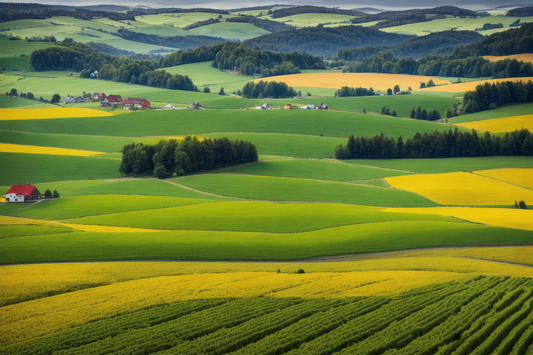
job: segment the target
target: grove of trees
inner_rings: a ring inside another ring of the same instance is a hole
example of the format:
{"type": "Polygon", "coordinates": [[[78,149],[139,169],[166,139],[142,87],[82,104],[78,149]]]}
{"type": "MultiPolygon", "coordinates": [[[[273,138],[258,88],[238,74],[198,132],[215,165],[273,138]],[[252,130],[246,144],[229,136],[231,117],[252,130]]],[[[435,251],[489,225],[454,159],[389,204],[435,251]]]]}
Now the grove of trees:
{"type": "Polygon", "coordinates": [[[261,80],[257,83],[251,82],[246,83],[242,91],[242,96],[246,97],[255,98],[264,98],[269,97],[276,98],[293,97],[297,96],[297,92],[293,88],[288,86],[285,82],[279,82],[271,81],[265,82],[261,80]]]}
{"type": "Polygon", "coordinates": [[[530,79],[527,83],[520,81],[515,82],[509,81],[493,83],[491,84],[487,82],[476,86],[475,90],[465,92],[463,102],[464,113],[472,113],[495,108],[502,105],[517,103],[533,102],[533,83],[530,79]]]}
{"type": "Polygon", "coordinates": [[[136,143],[126,144],[122,150],[122,159],[119,171],[126,175],[141,175],[152,174],[158,178],[162,179],[174,176],[180,176],[206,170],[258,161],[257,147],[251,142],[240,140],[231,140],[225,137],[212,140],[208,138],[200,140],[195,136],[188,136],[180,141],[173,139],[167,141],[161,140],[155,145],[136,143]]]}

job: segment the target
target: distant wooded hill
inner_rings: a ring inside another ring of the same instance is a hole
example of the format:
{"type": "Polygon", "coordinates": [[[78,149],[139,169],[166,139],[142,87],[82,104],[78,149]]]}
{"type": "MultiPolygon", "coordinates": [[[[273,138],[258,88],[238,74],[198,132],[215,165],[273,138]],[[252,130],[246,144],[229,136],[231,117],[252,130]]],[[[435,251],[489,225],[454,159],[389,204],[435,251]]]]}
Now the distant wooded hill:
{"type": "Polygon", "coordinates": [[[336,55],[335,60],[356,61],[362,61],[364,58],[375,55],[381,55],[388,53],[395,57],[400,58],[412,57],[414,59],[418,59],[430,55],[439,55],[450,54],[458,46],[467,45],[484,39],[484,36],[474,31],[453,31],[434,32],[428,35],[409,39],[406,41],[390,46],[374,46],[361,48],[341,49],[336,55]]]}
{"type": "Polygon", "coordinates": [[[57,10],[59,9],[73,11],[80,9],[95,11],[101,11],[112,12],[125,11],[130,8],[126,6],[110,5],[101,5],[79,6],[55,5],[32,3],[8,3],[0,2],[0,9],[16,11],[33,12],[38,11],[53,10],[57,10]]]}
{"type": "Polygon", "coordinates": [[[353,24],[360,23],[378,21],[386,21],[391,23],[400,22],[397,24],[392,24],[389,26],[381,26],[384,27],[388,27],[403,24],[402,21],[409,21],[409,15],[425,15],[429,14],[444,15],[466,17],[477,17],[481,15],[488,16],[488,13],[478,13],[474,11],[453,6],[441,6],[439,7],[424,9],[414,9],[395,11],[387,11],[372,15],[369,15],[351,20],[353,24]]]}
{"type": "Polygon", "coordinates": [[[293,29],[265,35],[244,41],[242,46],[246,47],[277,52],[286,52],[297,51],[325,57],[335,55],[341,48],[355,48],[371,46],[376,46],[393,45],[404,41],[413,38],[413,36],[382,32],[375,29],[359,26],[342,26],[333,28],[325,28],[319,27],[313,28],[293,29]]]}
{"type": "Polygon", "coordinates": [[[513,9],[508,11],[507,16],[518,17],[529,16],[533,16],[533,6],[529,6],[527,7],[522,7],[513,9]]]}

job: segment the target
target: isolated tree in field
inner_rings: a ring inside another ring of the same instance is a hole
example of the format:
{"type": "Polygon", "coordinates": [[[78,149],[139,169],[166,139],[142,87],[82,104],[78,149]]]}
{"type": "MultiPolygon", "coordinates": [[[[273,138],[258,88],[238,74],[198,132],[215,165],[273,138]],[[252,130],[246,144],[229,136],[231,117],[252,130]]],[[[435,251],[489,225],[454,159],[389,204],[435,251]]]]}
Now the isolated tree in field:
{"type": "MultiPolygon", "coordinates": [[[[52,198],[52,193],[48,188],[44,193],[44,197],[45,199],[49,199],[52,198]]],[[[518,204],[517,207],[518,209],[518,204]]]]}
{"type": "Polygon", "coordinates": [[[300,91],[298,91],[297,95],[300,97],[302,97],[302,92],[300,91]]]}
{"type": "Polygon", "coordinates": [[[521,200],[518,204],[520,209],[527,209],[527,205],[526,205],[525,201],[521,200]]]}
{"type": "Polygon", "coordinates": [[[27,94],[27,98],[30,99],[34,99],[34,94],[32,92],[28,92],[27,94]]]}
{"type": "Polygon", "coordinates": [[[362,112],[366,114],[366,108],[364,108],[363,107],[362,112]]]}
{"type": "Polygon", "coordinates": [[[19,91],[15,88],[12,88],[9,93],[9,95],[16,96],[17,96],[18,92],[19,91]]]}
{"type": "Polygon", "coordinates": [[[52,195],[54,199],[55,198],[59,198],[60,196],[60,195],[57,190],[54,190],[52,195]]]}
{"type": "Polygon", "coordinates": [[[238,96],[242,96],[242,93],[240,89],[238,91],[237,89],[237,94],[238,96]]]}
{"type": "Polygon", "coordinates": [[[386,108],[385,113],[387,115],[391,115],[390,109],[388,108],[386,108]]]}
{"type": "Polygon", "coordinates": [[[426,84],[423,82],[420,83],[420,88],[423,89],[421,88],[426,88],[426,84]]]}
{"type": "Polygon", "coordinates": [[[395,94],[399,92],[400,92],[400,88],[399,85],[395,85],[393,90],[395,94]]]}
{"type": "Polygon", "coordinates": [[[208,87],[204,87],[203,92],[206,93],[211,93],[210,88],[208,87]]]}
{"type": "Polygon", "coordinates": [[[518,202],[515,200],[515,208],[519,208],[518,202]]]}
{"type": "Polygon", "coordinates": [[[396,110],[393,110],[391,115],[394,117],[397,117],[397,113],[396,110]]]}
{"type": "Polygon", "coordinates": [[[225,95],[224,90],[224,89],[222,86],[219,92],[219,95],[225,95]]]}
{"type": "Polygon", "coordinates": [[[393,92],[389,87],[387,90],[387,94],[390,95],[394,94],[393,93],[393,92]]]}
{"type": "Polygon", "coordinates": [[[61,98],[59,94],[57,94],[57,93],[53,95],[51,100],[50,103],[54,104],[59,102],[61,98]]]}
{"type": "Polygon", "coordinates": [[[307,96],[312,96],[310,92],[307,92],[307,96]]]}
{"type": "Polygon", "coordinates": [[[432,79],[430,79],[427,84],[428,89],[429,87],[433,87],[437,85],[434,83],[432,79]]]}

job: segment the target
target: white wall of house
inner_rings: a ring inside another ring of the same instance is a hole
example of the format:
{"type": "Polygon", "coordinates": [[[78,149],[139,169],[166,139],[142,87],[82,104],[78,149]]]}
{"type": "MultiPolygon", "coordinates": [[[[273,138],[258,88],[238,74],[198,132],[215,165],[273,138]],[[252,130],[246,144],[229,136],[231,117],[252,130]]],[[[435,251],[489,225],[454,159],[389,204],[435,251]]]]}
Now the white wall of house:
{"type": "Polygon", "coordinates": [[[9,193],[11,194],[6,194],[6,202],[24,202],[24,197],[22,194],[18,195],[14,193],[9,193]]]}

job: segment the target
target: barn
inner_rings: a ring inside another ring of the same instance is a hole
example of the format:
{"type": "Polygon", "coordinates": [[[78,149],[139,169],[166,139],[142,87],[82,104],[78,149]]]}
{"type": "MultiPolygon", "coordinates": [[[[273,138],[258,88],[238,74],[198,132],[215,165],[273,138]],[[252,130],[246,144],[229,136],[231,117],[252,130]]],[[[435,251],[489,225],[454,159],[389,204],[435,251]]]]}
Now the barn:
{"type": "Polygon", "coordinates": [[[6,194],[6,202],[30,202],[40,200],[42,199],[41,193],[39,191],[34,185],[26,184],[21,185],[13,185],[10,189],[6,194]]]}

